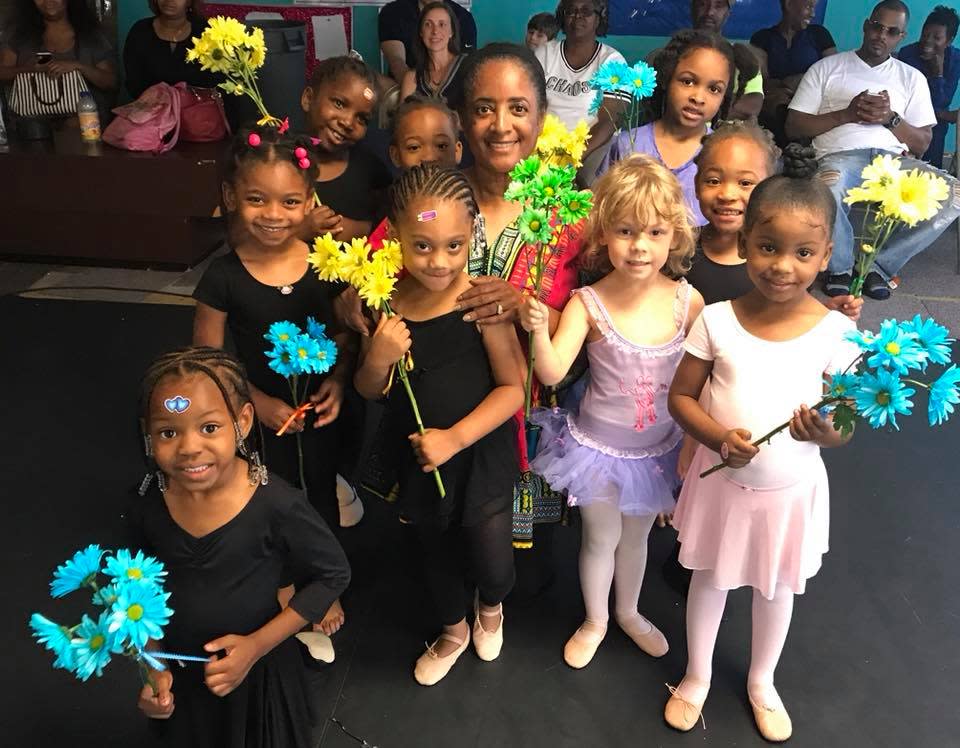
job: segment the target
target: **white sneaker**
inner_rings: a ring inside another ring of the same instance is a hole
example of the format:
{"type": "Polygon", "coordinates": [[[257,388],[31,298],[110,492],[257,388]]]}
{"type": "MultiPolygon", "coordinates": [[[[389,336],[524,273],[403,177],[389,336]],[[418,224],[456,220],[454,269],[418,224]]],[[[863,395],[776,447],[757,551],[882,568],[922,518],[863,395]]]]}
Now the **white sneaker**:
{"type": "Polygon", "coordinates": [[[339,507],[339,523],[342,528],[348,528],[357,525],[361,520],[364,514],[364,507],[357,493],[354,489],[343,477],[337,474],[337,495],[339,507]]]}

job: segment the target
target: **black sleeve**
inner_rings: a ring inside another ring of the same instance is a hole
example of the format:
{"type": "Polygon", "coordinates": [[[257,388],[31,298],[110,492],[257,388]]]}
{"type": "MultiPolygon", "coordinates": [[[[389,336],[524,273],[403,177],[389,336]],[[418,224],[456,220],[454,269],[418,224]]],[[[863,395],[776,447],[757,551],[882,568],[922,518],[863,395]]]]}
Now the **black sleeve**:
{"type": "Polygon", "coordinates": [[[133,99],[139,98],[149,85],[144,56],[148,41],[144,32],[146,28],[145,23],[149,23],[151,19],[140,19],[131,29],[124,44],[123,57],[125,85],[130,95],[133,99]]]}
{"type": "Polygon", "coordinates": [[[769,37],[771,33],[769,29],[761,29],[754,33],[750,40],[751,45],[766,52],[769,52],[769,37]]]}
{"type": "Polygon", "coordinates": [[[398,8],[396,3],[391,2],[382,7],[378,16],[378,33],[380,43],[393,40],[400,41],[405,43],[405,39],[402,38],[403,26],[398,16],[402,10],[398,8]]]}
{"type": "Polygon", "coordinates": [[[477,29],[475,20],[471,12],[454,2],[455,9],[462,12],[457,13],[460,25],[461,39],[461,44],[463,49],[475,50],[477,46],[477,29]]]}
{"type": "Polygon", "coordinates": [[[299,493],[294,493],[279,526],[280,540],[286,553],[285,567],[289,572],[297,590],[289,604],[299,614],[308,621],[320,620],[332,604],[348,586],[350,579],[350,567],[342,548],[325,522],[299,493]]]}
{"type": "Polygon", "coordinates": [[[814,35],[815,46],[820,53],[827,49],[836,47],[836,43],[829,31],[824,26],[816,25],[811,27],[814,35]]]}
{"type": "Polygon", "coordinates": [[[228,256],[215,259],[203,274],[193,293],[193,298],[197,301],[207,305],[221,312],[228,312],[230,304],[229,281],[225,261],[228,256]]]}

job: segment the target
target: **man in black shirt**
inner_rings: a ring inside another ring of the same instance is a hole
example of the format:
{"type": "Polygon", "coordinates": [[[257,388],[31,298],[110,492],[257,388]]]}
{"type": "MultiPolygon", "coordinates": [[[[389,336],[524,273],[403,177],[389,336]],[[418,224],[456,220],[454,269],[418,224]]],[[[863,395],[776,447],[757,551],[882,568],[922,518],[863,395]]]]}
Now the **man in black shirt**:
{"type": "MultiPolygon", "coordinates": [[[[392,0],[380,10],[378,23],[380,47],[389,69],[390,76],[398,83],[402,80],[404,73],[414,66],[413,51],[414,41],[418,32],[418,20],[422,8],[430,0],[392,0]]],[[[459,4],[450,0],[446,0],[452,7],[459,22],[460,28],[461,49],[466,53],[475,50],[477,39],[476,23],[471,13],[459,4]]]]}

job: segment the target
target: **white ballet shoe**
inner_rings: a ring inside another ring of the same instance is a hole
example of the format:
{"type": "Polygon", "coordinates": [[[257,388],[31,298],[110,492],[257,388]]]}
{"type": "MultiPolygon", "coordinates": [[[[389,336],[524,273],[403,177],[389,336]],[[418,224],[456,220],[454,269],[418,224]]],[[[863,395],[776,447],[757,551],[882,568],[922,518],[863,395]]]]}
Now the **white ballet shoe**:
{"type": "Polygon", "coordinates": [[[364,514],[364,506],[357,493],[351,485],[338,473],[336,490],[339,508],[339,523],[341,528],[348,528],[357,525],[361,520],[364,514]]]}
{"type": "Polygon", "coordinates": [[[335,653],[331,639],[325,634],[319,631],[305,631],[294,635],[298,640],[305,645],[308,651],[313,658],[319,661],[327,663],[333,663],[335,659],[335,653]]]}

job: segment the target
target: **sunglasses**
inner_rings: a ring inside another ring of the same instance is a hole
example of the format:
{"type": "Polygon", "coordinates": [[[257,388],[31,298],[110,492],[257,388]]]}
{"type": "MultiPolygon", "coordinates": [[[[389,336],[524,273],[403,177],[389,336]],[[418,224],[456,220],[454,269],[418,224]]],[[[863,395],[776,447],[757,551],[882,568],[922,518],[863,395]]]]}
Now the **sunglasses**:
{"type": "Polygon", "coordinates": [[[887,26],[871,19],[868,19],[865,23],[871,30],[880,32],[892,39],[897,38],[903,35],[904,31],[897,27],[893,26],[887,26]]]}
{"type": "Polygon", "coordinates": [[[564,11],[564,16],[570,18],[580,17],[585,18],[589,18],[597,14],[595,8],[585,7],[580,7],[578,8],[572,8],[564,11]]]}

